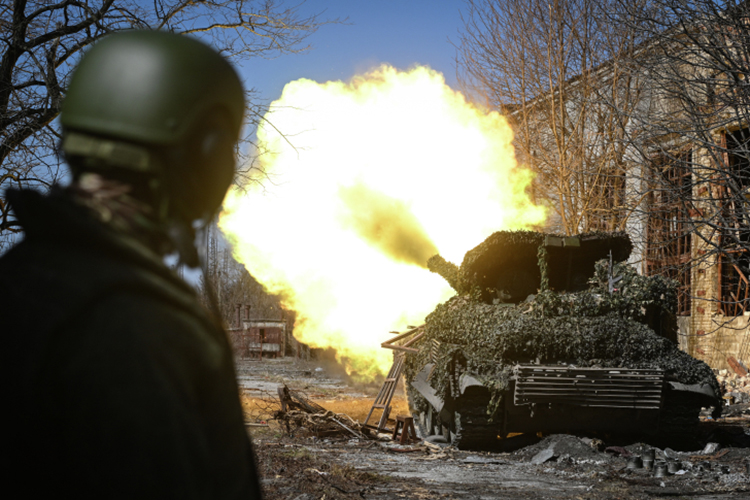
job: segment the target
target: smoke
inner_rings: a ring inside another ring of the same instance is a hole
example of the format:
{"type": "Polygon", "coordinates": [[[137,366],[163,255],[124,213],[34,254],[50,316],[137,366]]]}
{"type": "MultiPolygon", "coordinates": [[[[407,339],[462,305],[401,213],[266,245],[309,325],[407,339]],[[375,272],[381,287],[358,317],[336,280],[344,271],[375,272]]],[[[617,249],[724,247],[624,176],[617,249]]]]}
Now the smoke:
{"type": "Polygon", "coordinates": [[[342,222],[345,228],[355,231],[362,239],[394,260],[426,268],[428,259],[439,251],[426,233],[422,225],[404,201],[394,198],[359,183],[353,186],[339,188],[339,196],[347,208],[342,217],[342,222]]]}

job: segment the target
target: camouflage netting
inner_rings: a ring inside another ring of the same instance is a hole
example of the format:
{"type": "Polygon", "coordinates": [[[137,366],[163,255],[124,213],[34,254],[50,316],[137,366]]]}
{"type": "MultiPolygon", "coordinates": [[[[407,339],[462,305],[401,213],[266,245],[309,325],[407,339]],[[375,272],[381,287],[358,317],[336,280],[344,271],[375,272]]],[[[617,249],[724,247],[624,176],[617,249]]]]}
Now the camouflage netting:
{"type": "Polygon", "coordinates": [[[483,287],[482,279],[491,267],[507,265],[518,265],[520,261],[528,267],[536,267],[537,263],[536,258],[538,248],[544,244],[545,234],[527,231],[517,231],[515,232],[497,232],[493,234],[475,248],[467,252],[459,269],[459,293],[471,292],[473,287],[483,287]],[[513,262],[503,262],[514,257],[521,257],[513,262]]]}
{"type": "MultiPolygon", "coordinates": [[[[460,294],[470,293],[481,296],[486,301],[491,298],[488,289],[498,287],[497,278],[501,275],[513,272],[513,278],[532,290],[548,288],[550,277],[554,286],[562,287],[560,272],[548,276],[540,276],[540,267],[544,269],[550,262],[553,268],[562,268],[565,272],[571,266],[582,271],[590,276],[593,272],[592,266],[595,261],[609,256],[610,250],[614,261],[621,261],[627,259],[633,246],[625,233],[586,233],[571,237],[527,231],[501,231],[493,234],[475,248],[467,252],[460,267],[438,255],[432,257],[428,262],[428,269],[442,276],[460,294]],[[545,242],[552,242],[548,254],[545,242]],[[575,245],[571,248],[571,240],[575,240],[575,245]],[[546,262],[539,262],[540,258],[546,262]]],[[[515,283],[517,289],[520,283],[515,283]]]]}
{"type": "Polygon", "coordinates": [[[572,250],[576,267],[586,264],[590,265],[597,260],[608,257],[611,250],[614,262],[626,260],[633,248],[626,233],[584,233],[568,239],[562,235],[546,234],[528,231],[514,231],[512,232],[496,232],[475,248],[467,252],[460,267],[459,274],[460,285],[463,290],[470,290],[472,286],[485,286],[487,278],[501,270],[506,272],[511,265],[524,268],[531,274],[538,274],[539,270],[538,261],[540,248],[548,248],[545,258],[548,262],[560,257],[559,252],[571,252],[571,248],[563,248],[565,240],[576,240],[576,246],[572,250]],[[545,241],[556,240],[559,246],[544,247],[545,241]]]}
{"type": "Polygon", "coordinates": [[[588,290],[576,293],[556,293],[550,290],[546,290],[535,297],[533,303],[543,313],[549,316],[600,316],[616,311],[620,316],[633,319],[647,324],[651,314],[657,313],[672,314],[677,305],[676,281],[660,276],[640,276],[633,267],[625,263],[615,263],[610,270],[608,261],[600,260],[594,264],[594,276],[589,282],[588,290]],[[612,291],[610,291],[610,279],[612,283],[612,291]]]}
{"type": "MultiPolygon", "coordinates": [[[[426,347],[432,338],[441,344],[432,354],[436,366],[430,382],[444,399],[448,394],[450,378],[454,360],[462,364],[491,390],[497,403],[500,392],[506,388],[514,365],[519,363],[570,364],[580,367],[635,368],[659,368],[665,370],[667,379],[689,384],[709,381],[719,395],[718,385],[709,366],[679,350],[675,343],[657,334],[647,325],[654,325],[655,319],[672,318],[676,303],[676,282],[662,277],[646,277],[638,275],[632,266],[622,263],[610,265],[609,260],[597,262],[587,290],[574,293],[560,293],[546,289],[518,304],[486,303],[475,293],[463,293],[438,306],[426,319],[425,332],[421,345],[426,347]]],[[[407,356],[405,372],[410,381],[428,360],[430,349],[423,348],[419,354],[407,356]]],[[[528,240],[527,254],[544,257],[545,251],[537,252],[544,241],[544,235],[509,233],[528,240]]],[[[489,258],[487,254],[480,256],[476,249],[466,255],[461,272],[470,261],[474,265],[489,258]]],[[[489,240],[484,242],[485,252],[494,253],[492,249],[489,240]]],[[[629,241],[626,251],[617,256],[626,258],[630,251],[629,241]]],[[[498,240],[503,233],[496,233],[493,237],[498,240]]]]}

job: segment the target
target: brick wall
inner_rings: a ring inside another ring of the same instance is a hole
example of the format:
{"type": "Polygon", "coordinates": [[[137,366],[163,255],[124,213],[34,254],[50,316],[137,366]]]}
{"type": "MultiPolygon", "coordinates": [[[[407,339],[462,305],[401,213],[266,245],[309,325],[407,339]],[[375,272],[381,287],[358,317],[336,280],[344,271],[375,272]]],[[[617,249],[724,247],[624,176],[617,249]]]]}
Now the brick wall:
{"type": "Polygon", "coordinates": [[[743,361],[746,365],[750,364],[750,359],[740,359],[740,350],[743,342],[750,333],[749,326],[750,315],[731,317],[725,316],[718,311],[719,285],[717,258],[709,253],[699,238],[693,238],[693,262],[700,262],[692,271],[691,282],[692,294],[691,315],[688,320],[687,338],[681,341],[681,347],[694,357],[704,361],[715,369],[731,369],[727,362],[727,357],[732,356],[743,361]]]}

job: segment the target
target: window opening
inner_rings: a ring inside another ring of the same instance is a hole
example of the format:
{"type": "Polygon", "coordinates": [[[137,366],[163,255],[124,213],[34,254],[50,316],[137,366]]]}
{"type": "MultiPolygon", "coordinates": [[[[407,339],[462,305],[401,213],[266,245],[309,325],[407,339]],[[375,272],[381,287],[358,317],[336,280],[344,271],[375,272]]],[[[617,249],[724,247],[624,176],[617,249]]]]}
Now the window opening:
{"type": "Polygon", "coordinates": [[[692,180],[690,165],[692,158],[692,153],[688,151],[674,155],[670,154],[661,155],[652,159],[653,186],[650,193],[647,230],[646,271],[647,275],[661,275],[677,281],[678,315],[690,315],[691,301],[691,231],[688,207],[691,198],[692,180]]]}
{"type": "Polygon", "coordinates": [[[750,290],[748,283],[748,270],[750,270],[750,255],[747,250],[750,245],[750,228],[747,223],[748,192],[750,192],[750,130],[745,128],[732,132],[728,132],[723,135],[722,141],[725,170],[722,174],[722,181],[719,191],[719,201],[722,211],[721,243],[719,261],[719,309],[725,316],[736,316],[743,314],[747,308],[750,290]]]}

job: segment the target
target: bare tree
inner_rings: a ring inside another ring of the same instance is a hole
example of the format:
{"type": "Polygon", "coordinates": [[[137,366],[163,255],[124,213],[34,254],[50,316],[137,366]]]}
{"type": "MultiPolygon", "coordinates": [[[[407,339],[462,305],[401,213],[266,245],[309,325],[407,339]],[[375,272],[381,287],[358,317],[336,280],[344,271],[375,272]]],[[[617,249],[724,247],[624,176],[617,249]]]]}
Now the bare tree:
{"type": "MultiPolygon", "coordinates": [[[[32,187],[44,190],[63,176],[55,149],[60,135],[55,122],[65,91],[65,83],[71,70],[84,49],[109,33],[129,29],[161,29],[203,38],[237,63],[253,57],[271,57],[307,49],[305,39],[323,23],[317,15],[307,16],[300,15],[300,4],[288,7],[280,0],[156,0],[149,2],[134,0],[3,0],[0,4],[0,39],[3,45],[0,63],[0,193],[9,187],[32,187]]],[[[20,230],[4,199],[0,197],[0,252],[6,236],[20,230]]],[[[260,115],[258,108],[261,104],[253,93],[249,92],[250,122],[256,121],[260,115]]]]}
{"type": "Polygon", "coordinates": [[[627,24],[610,24],[607,14],[616,2],[609,0],[466,0],[467,12],[464,18],[464,29],[457,47],[461,81],[470,93],[485,98],[489,107],[502,110],[511,118],[516,136],[515,143],[520,159],[536,173],[533,193],[538,202],[546,202],[556,216],[550,222],[550,228],[571,234],[583,231],[623,229],[631,207],[626,196],[626,130],[630,125],[627,117],[638,105],[641,89],[640,82],[629,69],[630,58],[638,42],[638,33],[627,24]]]}
{"type": "Polygon", "coordinates": [[[631,25],[644,41],[633,60],[634,70],[644,82],[645,91],[642,103],[649,112],[628,115],[638,133],[627,137],[633,163],[639,163],[650,193],[645,215],[648,221],[646,262],[647,271],[670,275],[681,283],[680,313],[691,316],[687,347],[693,354],[702,356],[714,366],[722,364],[731,352],[748,362],[750,358],[750,335],[724,334],[728,330],[745,331],[744,313],[750,310],[750,207],[750,79],[750,6],[746,0],[652,0],[636,9],[623,0],[619,12],[628,13],[628,18],[617,18],[616,22],[631,25]],[[712,353],[701,352],[696,339],[701,336],[712,337],[712,353]]]}
{"type": "Polygon", "coordinates": [[[250,316],[254,319],[293,320],[289,323],[290,328],[293,324],[294,312],[283,309],[281,297],[268,293],[264,287],[246,270],[244,266],[235,260],[228,244],[221,235],[215,224],[208,227],[205,236],[205,269],[200,284],[201,296],[206,306],[210,307],[207,287],[213,287],[221,317],[227,327],[235,326],[238,306],[243,310],[249,308],[250,316]]]}

